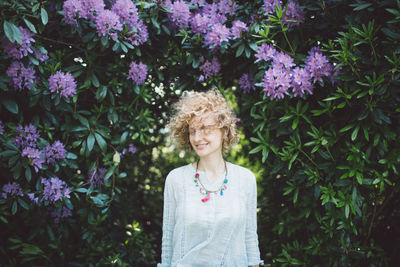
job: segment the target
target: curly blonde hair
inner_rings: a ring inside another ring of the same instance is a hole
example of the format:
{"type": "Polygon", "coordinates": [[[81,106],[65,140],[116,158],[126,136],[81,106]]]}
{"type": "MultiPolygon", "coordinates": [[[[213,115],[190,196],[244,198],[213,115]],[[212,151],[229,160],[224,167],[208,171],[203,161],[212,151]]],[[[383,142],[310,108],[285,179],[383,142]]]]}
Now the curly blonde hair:
{"type": "Polygon", "coordinates": [[[211,112],[215,117],[219,128],[223,129],[223,151],[227,152],[230,146],[238,142],[239,140],[237,133],[236,122],[236,118],[235,114],[222,95],[217,89],[212,89],[205,92],[193,92],[184,94],[177,103],[176,102],[173,106],[174,113],[167,126],[171,130],[170,134],[178,143],[182,147],[191,151],[192,147],[189,140],[189,124],[194,117],[199,117],[209,112],[211,112]]]}

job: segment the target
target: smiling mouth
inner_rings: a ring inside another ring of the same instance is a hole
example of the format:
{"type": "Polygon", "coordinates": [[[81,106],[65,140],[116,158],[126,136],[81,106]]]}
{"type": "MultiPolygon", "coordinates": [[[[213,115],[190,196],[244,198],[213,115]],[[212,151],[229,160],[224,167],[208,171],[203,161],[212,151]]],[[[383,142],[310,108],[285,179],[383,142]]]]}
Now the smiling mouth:
{"type": "Polygon", "coordinates": [[[208,143],[204,143],[206,144],[200,144],[196,145],[196,148],[202,148],[208,145],[208,143]]]}

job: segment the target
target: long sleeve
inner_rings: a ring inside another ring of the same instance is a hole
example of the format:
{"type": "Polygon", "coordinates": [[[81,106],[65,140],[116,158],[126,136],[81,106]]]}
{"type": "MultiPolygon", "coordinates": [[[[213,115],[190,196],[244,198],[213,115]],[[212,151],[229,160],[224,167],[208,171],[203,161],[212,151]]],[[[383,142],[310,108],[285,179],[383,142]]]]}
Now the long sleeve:
{"type": "Polygon", "coordinates": [[[171,266],[173,234],[175,223],[175,215],[176,203],[174,194],[174,190],[172,178],[172,174],[169,174],[166,179],[165,183],[164,192],[164,198],[163,221],[162,248],[161,259],[161,263],[156,266],[160,267],[169,267],[171,266]]]}
{"type": "Polygon", "coordinates": [[[256,181],[255,177],[253,173],[251,173],[251,179],[249,182],[250,190],[247,203],[247,217],[245,235],[246,248],[248,261],[248,266],[257,265],[261,263],[258,243],[257,228],[257,190],[256,181]]]}

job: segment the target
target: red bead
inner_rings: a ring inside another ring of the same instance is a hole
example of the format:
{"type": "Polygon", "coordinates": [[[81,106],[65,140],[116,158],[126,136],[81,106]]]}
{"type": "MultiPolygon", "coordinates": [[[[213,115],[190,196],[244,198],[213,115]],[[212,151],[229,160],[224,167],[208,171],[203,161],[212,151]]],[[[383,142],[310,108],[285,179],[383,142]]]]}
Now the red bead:
{"type": "Polygon", "coordinates": [[[196,173],[195,176],[195,178],[199,178],[199,173],[196,173]]]}

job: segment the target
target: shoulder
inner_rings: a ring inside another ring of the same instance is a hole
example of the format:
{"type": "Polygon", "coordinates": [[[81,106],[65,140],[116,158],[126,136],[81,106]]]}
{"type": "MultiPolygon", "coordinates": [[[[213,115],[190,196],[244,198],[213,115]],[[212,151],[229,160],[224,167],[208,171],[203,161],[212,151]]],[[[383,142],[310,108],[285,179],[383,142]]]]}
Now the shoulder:
{"type": "Polygon", "coordinates": [[[174,169],[169,172],[166,178],[166,183],[171,183],[173,184],[177,182],[182,179],[182,178],[189,169],[190,167],[190,165],[188,164],[174,169]]]}
{"type": "Polygon", "coordinates": [[[240,179],[246,180],[248,182],[255,182],[256,179],[254,174],[250,169],[231,163],[230,162],[231,169],[233,174],[240,176],[240,179]]]}

